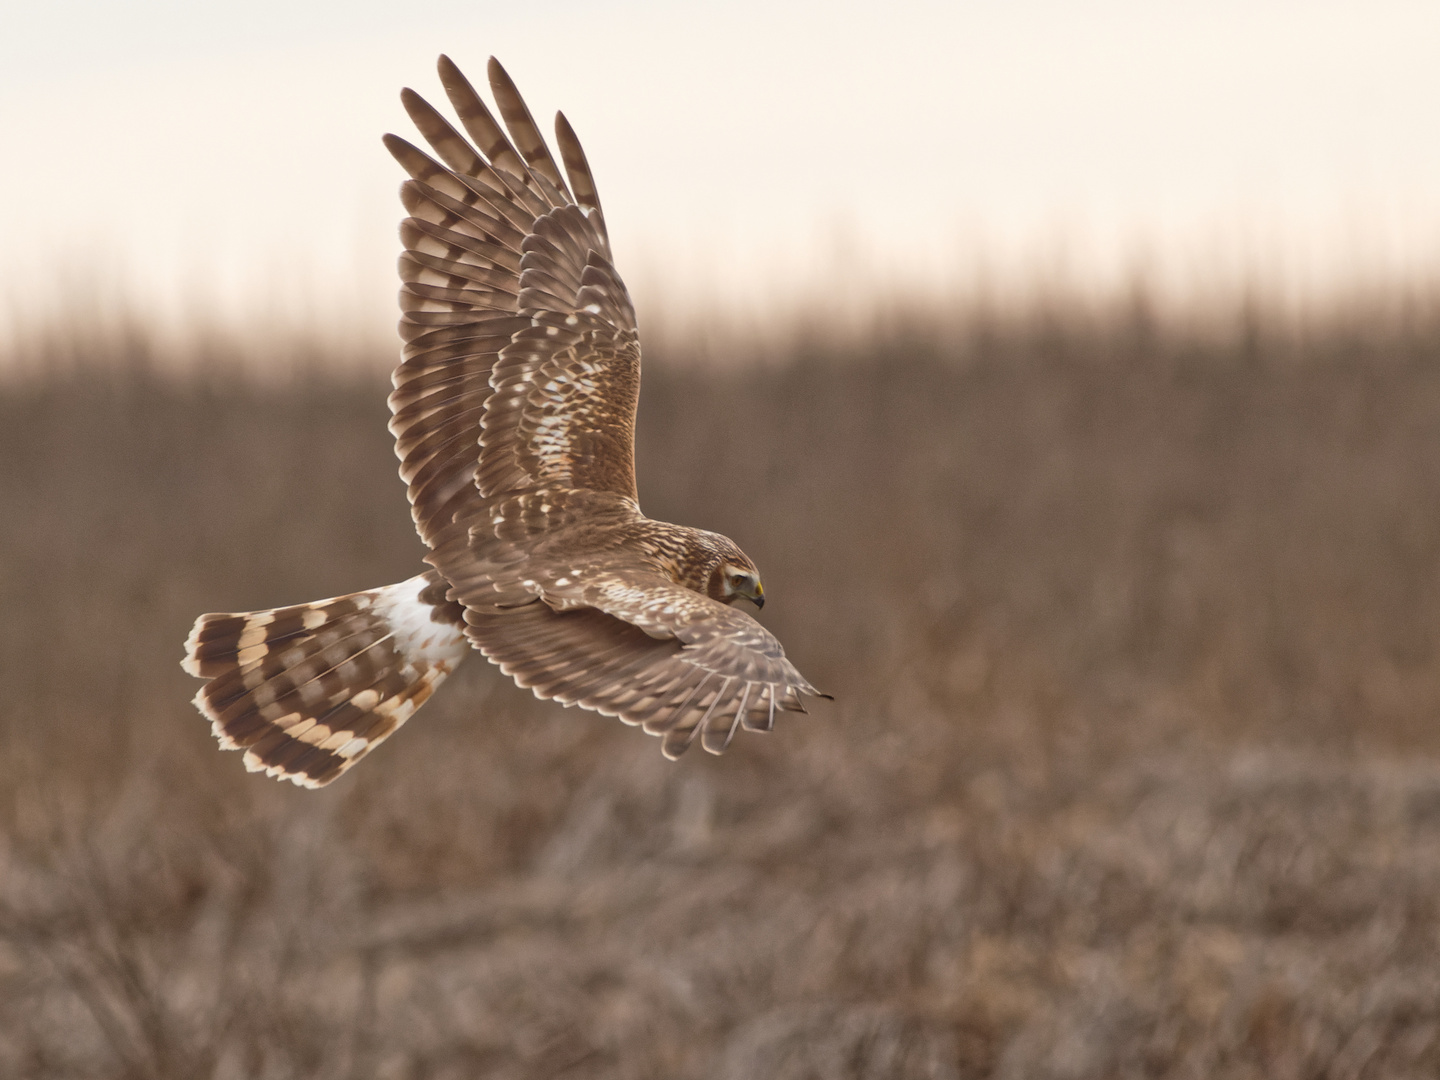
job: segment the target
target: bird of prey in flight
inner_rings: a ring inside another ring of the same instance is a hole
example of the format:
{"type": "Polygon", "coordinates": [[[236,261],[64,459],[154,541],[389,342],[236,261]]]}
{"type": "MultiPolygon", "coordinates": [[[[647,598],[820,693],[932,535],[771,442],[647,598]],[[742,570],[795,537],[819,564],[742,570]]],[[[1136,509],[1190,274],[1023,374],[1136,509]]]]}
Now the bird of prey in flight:
{"type": "Polygon", "coordinates": [[[417,93],[402,91],[402,103],[435,157],[390,134],[384,143],[406,171],[400,260],[403,354],[389,399],[400,469],[431,569],[398,584],[275,610],[200,616],[186,642],[185,671],[207,681],[194,700],[225,748],[244,750],[246,768],[312,788],[329,784],[397,730],[474,648],[536,696],[614,716],[661,737],[663,754],[674,759],[696,741],[713,754],[725,750],[738,728],[770,730],[779,711],[804,711],[803,697],[820,695],[786,658],[779,641],[734,602],[765,602],[755,563],[727,536],[645,518],[638,503],[632,451],[642,355],[633,306],[613,261],[604,218],[586,157],[563,113],[555,117],[562,172],[511,79],[493,58],[487,72],[503,127],[454,63],[441,56],[439,78],[468,139],[417,93]]]}

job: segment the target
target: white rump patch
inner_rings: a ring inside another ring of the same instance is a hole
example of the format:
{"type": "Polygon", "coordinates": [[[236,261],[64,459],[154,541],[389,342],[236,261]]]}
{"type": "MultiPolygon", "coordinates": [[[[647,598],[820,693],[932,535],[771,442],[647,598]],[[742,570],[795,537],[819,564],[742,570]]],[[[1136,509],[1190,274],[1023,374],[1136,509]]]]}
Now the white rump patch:
{"type": "Polygon", "coordinates": [[[433,606],[420,600],[420,594],[431,585],[423,574],[402,582],[374,591],[376,612],[385,620],[391,630],[396,648],[408,661],[418,666],[439,667],[449,673],[471,649],[460,625],[432,621],[433,606]]]}

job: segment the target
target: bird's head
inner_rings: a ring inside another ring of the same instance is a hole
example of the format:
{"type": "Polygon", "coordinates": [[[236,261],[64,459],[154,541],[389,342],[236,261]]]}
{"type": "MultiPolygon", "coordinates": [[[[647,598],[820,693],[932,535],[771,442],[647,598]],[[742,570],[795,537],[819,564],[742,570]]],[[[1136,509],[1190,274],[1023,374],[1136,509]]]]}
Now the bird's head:
{"type": "Polygon", "coordinates": [[[764,607],[764,591],[758,570],[750,559],[736,547],[725,553],[711,572],[706,591],[711,598],[730,605],[741,598],[751,600],[759,609],[764,607]]]}

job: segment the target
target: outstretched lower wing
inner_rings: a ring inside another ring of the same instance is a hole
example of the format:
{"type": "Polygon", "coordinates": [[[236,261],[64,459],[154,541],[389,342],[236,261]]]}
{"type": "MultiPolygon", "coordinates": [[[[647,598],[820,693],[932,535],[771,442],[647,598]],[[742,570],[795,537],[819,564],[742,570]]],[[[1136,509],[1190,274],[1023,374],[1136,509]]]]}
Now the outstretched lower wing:
{"type": "Polygon", "coordinates": [[[568,122],[557,115],[557,134],[569,186],[507,73],[492,58],[489,80],[509,137],[449,58],[440,57],[440,77],[469,140],[412,90],[401,94],[405,107],[439,160],[392,134],[385,143],[411,177],[401,189],[408,216],[400,228],[406,252],[400,257],[403,361],[394,374],[391,426],[419,533],[429,546],[458,549],[454,520],[515,492],[582,489],[636,499],[632,436],[638,395],[640,352],[633,307],[610,258],[609,242],[589,166],[568,122]]]}
{"type": "Polygon", "coordinates": [[[654,574],[599,574],[571,590],[546,588],[544,599],[504,613],[467,612],[467,634],[480,650],[520,684],[538,695],[615,716],[663,737],[662,752],[674,760],[698,737],[707,752],[723,753],[738,729],[770,730],[778,711],[804,711],[804,696],[823,696],[788,661],[778,640],[747,614],[675,585],[654,574]]]}

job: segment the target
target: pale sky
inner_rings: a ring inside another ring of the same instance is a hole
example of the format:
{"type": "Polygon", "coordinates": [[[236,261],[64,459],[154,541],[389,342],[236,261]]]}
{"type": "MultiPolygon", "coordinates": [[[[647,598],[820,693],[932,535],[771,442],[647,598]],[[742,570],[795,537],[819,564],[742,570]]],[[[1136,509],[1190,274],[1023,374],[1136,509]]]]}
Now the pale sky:
{"type": "Polygon", "coordinates": [[[119,291],[141,309],[172,317],[199,310],[235,321],[337,321],[385,333],[393,325],[399,170],[379,143],[382,132],[412,133],[397,96],[404,84],[443,104],[433,60],[444,50],[482,87],[487,56],[501,57],[546,131],[557,107],[575,124],[595,170],[619,262],[645,319],[676,311],[780,312],[827,288],[862,295],[875,284],[942,297],[973,288],[979,276],[1003,291],[1051,279],[1098,290],[1117,288],[1142,266],[1180,294],[1267,274],[1302,292],[1349,281],[1435,275],[1440,266],[1440,3],[1134,2],[857,3],[435,2],[418,5],[252,0],[242,5],[54,0],[7,9],[0,45],[0,304],[26,312],[54,302],[57,290],[86,305],[119,291]]]}

